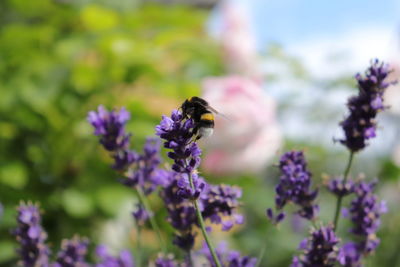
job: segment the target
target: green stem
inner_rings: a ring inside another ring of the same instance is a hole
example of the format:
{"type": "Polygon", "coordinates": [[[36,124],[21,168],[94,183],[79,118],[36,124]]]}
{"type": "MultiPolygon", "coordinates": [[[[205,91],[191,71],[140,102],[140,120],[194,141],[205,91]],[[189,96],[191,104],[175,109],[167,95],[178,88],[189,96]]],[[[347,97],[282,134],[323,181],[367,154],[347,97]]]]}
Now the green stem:
{"type": "MultiPolygon", "coordinates": [[[[338,226],[340,216],[339,216],[342,204],[343,196],[338,196],[337,201],[334,219],[334,228],[335,232],[338,226]]],[[[350,154],[348,162],[346,168],[344,172],[344,176],[343,183],[345,185],[347,181],[348,176],[351,166],[353,160],[354,152],[350,152],[350,154]]]]}
{"type": "Polygon", "coordinates": [[[187,267],[193,267],[193,262],[191,252],[189,249],[187,252],[187,258],[188,264],[189,266],[187,267]]]}
{"type": "Polygon", "coordinates": [[[257,259],[256,267],[260,267],[261,265],[262,257],[263,259],[266,249],[266,245],[265,242],[261,250],[260,251],[260,252],[257,259]]]}
{"type": "Polygon", "coordinates": [[[136,223],[137,240],[137,248],[136,259],[135,259],[138,265],[141,266],[141,229],[140,225],[136,223]]]}
{"type": "Polygon", "coordinates": [[[157,223],[152,215],[153,215],[148,202],[147,198],[141,188],[139,187],[140,186],[136,187],[138,195],[140,201],[144,207],[146,211],[150,213],[149,220],[152,228],[156,233],[159,240],[161,250],[165,253],[167,253],[166,247],[161,235],[160,228],[159,228],[157,223]]]}
{"type": "MultiPolygon", "coordinates": [[[[199,207],[198,202],[196,199],[192,200],[192,201],[194,205],[199,224],[204,238],[208,246],[208,247],[213,259],[216,266],[217,267],[221,267],[221,265],[217,256],[215,250],[211,241],[206,231],[206,229],[204,221],[199,207]]],[[[192,176],[190,172],[189,174],[189,179],[190,185],[193,190],[195,190],[195,189],[192,176]]]]}

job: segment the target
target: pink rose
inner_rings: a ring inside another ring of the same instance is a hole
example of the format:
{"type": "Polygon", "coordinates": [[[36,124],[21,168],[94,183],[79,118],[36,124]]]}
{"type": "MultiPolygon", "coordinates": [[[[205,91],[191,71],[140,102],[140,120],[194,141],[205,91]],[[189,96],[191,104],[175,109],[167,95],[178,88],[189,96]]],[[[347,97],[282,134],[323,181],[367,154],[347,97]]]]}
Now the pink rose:
{"type": "Polygon", "coordinates": [[[203,96],[210,104],[213,107],[228,117],[229,119],[217,115],[215,119],[215,128],[214,135],[205,141],[206,155],[203,161],[202,165],[206,171],[222,174],[249,172],[258,172],[264,169],[269,160],[275,155],[281,144],[281,134],[275,119],[275,102],[263,92],[260,84],[251,79],[239,76],[229,76],[218,78],[209,78],[204,81],[203,86],[203,96]]]}
{"type": "Polygon", "coordinates": [[[259,77],[260,75],[256,45],[254,35],[251,30],[248,14],[243,7],[238,4],[231,1],[226,1],[222,6],[222,24],[220,33],[222,48],[227,67],[229,72],[240,74],[252,77],[259,77]]]}

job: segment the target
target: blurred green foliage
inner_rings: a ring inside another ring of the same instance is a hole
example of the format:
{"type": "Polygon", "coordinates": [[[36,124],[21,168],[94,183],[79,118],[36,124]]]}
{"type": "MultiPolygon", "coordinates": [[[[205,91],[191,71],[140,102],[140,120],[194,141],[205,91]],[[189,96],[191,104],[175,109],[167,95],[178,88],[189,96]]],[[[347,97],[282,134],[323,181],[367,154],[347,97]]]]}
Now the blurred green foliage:
{"type": "MultiPolygon", "coordinates": [[[[1,0],[0,8],[0,201],[5,207],[5,213],[0,222],[0,266],[12,266],[16,259],[15,251],[16,244],[9,232],[15,225],[15,206],[22,200],[38,201],[45,212],[43,218],[53,250],[57,248],[61,239],[77,233],[98,241],[102,223],[118,216],[125,202],[134,202],[134,193],[118,184],[116,175],[109,167],[111,160],[98,144],[86,119],[87,112],[102,104],[109,108],[126,106],[133,116],[127,128],[133,132],[132,141],[134,149],[140,150],[146,135],[152,135],[161,115],[178,106],[185,98],[199,93],[199,87],[203,77],[223,74],[224,69],[218,45],[208,37],[204,30],[208,11],[186,7],[131,4],[122,7],[113,1],[1,0]]],[[[295,232],[292,220],[287,220],[278,230],[269,225],[265,217],[265,208],[273,206],[273,191],[278,175],[276,167],[270,167],[262,179],[248,176],[234,177],[206,177],[218,182],[239,184],[243,189],[243,212],[246,218],[246,225],[235,230],[233,234],[216,234],[230,242],[229,246],[256,257],[264,245],[266,250],[261,266],[287,266],[299,242],[308,234],[308,225],[301,225],[295,232]]],[[[312,144],[289,141],[284,149],[305,149],[316,181],[321,182],[321,173],[340,175],[346,159],[345,150],[333,152],[312,144]]],[[[368,266],[400,266],[400,258],[397,254],[400,218],[392,211],[383,221],[384,227],[381,232],[382,245],[368,266]]],[[[393,185],[398,181],[400,169],[387,159],[376,160],[360,157],[355,163],[353,173],[366,170],[365,165],[381,166],[366,174],[378,174],[387,184],[381,186],[381,193],[391,189],[386,196],[398,193],[393,185]]],[[[279,47],[272,47],[270,53],[277,59],[288,64],[295,75],[303,79],[311,79],[304,68],[296,59],[287,56],[279,47]]],[[[165,214],[158,199],[154,196],[151,201],[156,211],[156,218],[163,228],[167,239],[172,228],[165,222],[165,214]]],[[[328,221],[332,213],[334,199],[328,195],[321,198],[324,209],[322,216],[328,221]]],[[[157,249],[157,245],[147,244],[149,254],[157,249]]],[[[145,239],[154,240],[154,235],[145,231],[145,239]]],[[[325,86],[330,87],[336,85],[334,81],[325,86]]],[[[269,77],[271,82],[280,77],[269,77]]],[[[352,83],[346,80],[336,82],[352,83]]]]}
{"type": "Polygon", "coordinates": [[[146,5],[123,10],[102,4],[70,4],[66,1],[38,0],[34,1],[16,0],[0,0],[0,200],[6,208],[0,227],[0,262],[7,262],[15,257],[13,250],[15,243],[8,232],[14,225],[15,207],[21,199],[40,202],[44,212],[44,224],[49,234],[49,241],[57,248],[62,237],[70,237],[75,233],[92,237],[93,227],[103,220],[115,216],[121,203],[132,197],[133,193],[116,182],[117,175],[109,168],[110,161],[98,144],[97,138],[92,135],[92,129],[86,121],[87,112],[102,104],[110,108],[125,106],[131,111],[133,119],[129,127],[134,133],[133,144],[136,149],[140,149],[146,135],[153,135],[154,127],[162,114],[177,106],[182,99],[199,91],[200,79],[205,76],[221,74],[222,68],[217,45],[206,36],[203,25],[208,12],[187,7],[162,7],[146,5]]]}

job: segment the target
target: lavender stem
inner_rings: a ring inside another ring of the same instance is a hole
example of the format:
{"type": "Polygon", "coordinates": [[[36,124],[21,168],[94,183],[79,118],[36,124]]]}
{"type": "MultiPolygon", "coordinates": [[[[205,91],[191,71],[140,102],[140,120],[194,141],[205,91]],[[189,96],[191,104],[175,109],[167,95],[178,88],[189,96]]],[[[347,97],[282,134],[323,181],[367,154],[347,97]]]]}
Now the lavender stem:
{"type": "MultiPolygon", "coordinates": [[[[198,204],[197,199],[192,200],[193,203],[196,211],[196,215],[198,219],[203,236],[208,246],[210,252],[216,265],[216,267],[221,267],[221,265],[215,251],[215,249],[206,231],[205,225],[200,209],[198,204]]],[[[191,173],[189,173],[189,179],[190,185],[193,190],[195,190],[195,188],[192,177],[191,173]]]]}
{"type": "Polygon", "coordinates": [[[194,266],[193,263],[192,255],[190,249],[189,251],[188,249],[187,254],[188,267],[192,267],[194,266]]]}
{"type": "Polygon", "coordinates": [[[259,256],[258,254],[257,262],[255,266],[255,267],[259,267],[261,266],[261,262],[264,256],[266,249],[266,244],[265,242],[261,250],[260,251],[259,256]]]}
{"type": "MultiPolygon", "coordinates": [[[[166,247],[161,235],[160,229],[158,226],[158,225],[153,216],[149,215],[149,219],[151,226],[156,233],[159,240],[161,250],[165,253],[167,252],[166,247]]],[[[140,187],[139,185],[138,187],[136,187],[139,199],[140,203],[141,202],[145,209],[149,214],[152,214],[149,203],[148,204],[147,198],[140,187]]]]}
{"type": "MultiPolygon", "coordinates": [[[[339,216],[342,204],[343,195],[339,195],[337,199],[337,201],[334,219],[334,231],[336,231],[339,221],[339,216]]],[[[344,178],[343,183],[344,185],[347,181],[348,176],[351,166],[353,160],[354,152],[352,151],[351,150],[348,162],[346,168],[344,172],[344,178]]]]}
{"type": "Polygon", "coordinates": [[[141,243],[141,229],[140,225],[136,223],[137,242],[136,247],[137,250],[136,257],[135,259],[138,265],[141,266],[141,255],[142,257],[141,248],[142,250],[141,243]]]}

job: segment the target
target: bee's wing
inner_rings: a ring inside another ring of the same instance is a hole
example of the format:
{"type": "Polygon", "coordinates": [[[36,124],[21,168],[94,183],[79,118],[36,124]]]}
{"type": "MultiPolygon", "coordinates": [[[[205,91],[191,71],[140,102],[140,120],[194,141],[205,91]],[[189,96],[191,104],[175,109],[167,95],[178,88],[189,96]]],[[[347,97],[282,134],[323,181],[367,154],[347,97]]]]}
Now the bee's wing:
{"type": "Polygon", "coordinates": [[[219,112],[214,108],[208,105],[207,108],[209,109],[216,114],[224,118],[225,119],[230,120],[228,121],[233,121],[233,120],[224,114],[219,112]]]}

